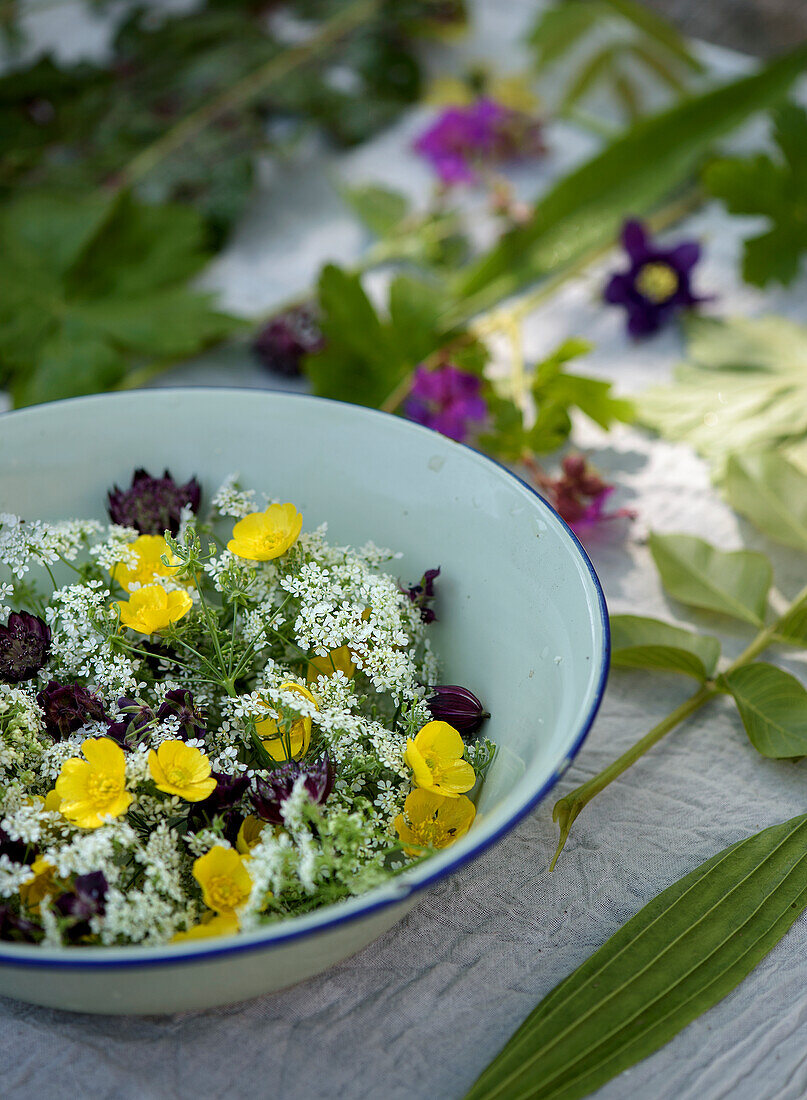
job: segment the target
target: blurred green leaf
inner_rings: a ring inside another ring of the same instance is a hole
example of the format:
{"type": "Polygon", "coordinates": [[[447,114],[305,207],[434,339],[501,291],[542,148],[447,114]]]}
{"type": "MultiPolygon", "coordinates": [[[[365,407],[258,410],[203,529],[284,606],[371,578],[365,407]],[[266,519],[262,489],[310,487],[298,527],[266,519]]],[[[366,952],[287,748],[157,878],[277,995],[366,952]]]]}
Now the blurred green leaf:
{"type": "Polygon", "coordinates": [[[374,235],[384,238],[394,232],[409,212],[409,202],[403,194],[388,188],[375,185],[342,188],[342,195],[360,219],[374,235]]]}
{"type": "Polygon", "coordinates": [[[484,256],[458,277],[455,289],[462,306],[457,312],[467,315],[501,299],[549,273],[560,271],[587,251],[613,242],[626,216],[641,217],[691,179],[711,146],[757,111],[768,108],[785,94],[790,84],[807,66],[807,44],[759,71],[689,99],[657,115],[641,119],[630,130],[568,176],[557,182],[535,207],[531,221],[509,232],[484,256]]]}
{"type": "Polygon", "coordinates": [[[807,553],[807,475],[776,452],[742,456],[733,454],[729,459],[725,484],[726,495],[733,508],[749,519],[764,533],[774,540],[807,553]]]}
{"type": "Polygon", "coordinates": [[[724,478],[729,455],[735,453],[744,455],[794,444],[807,439],[807,328],[781,317],[714,319],[693,317],[687,324],[687,363],[676,369],[674,385],[654,387],[641,394],[637,401],[640,420],[671,440],[687,442],[709,460],[718,479],[724,478]]]}
{"type": "Polygon", "coordinates": [[[774,759],[788,759],[807,755],[807,691],[796,678],[778,667],[762,662],[756,662],[738,668],[720,677],[717,683],[732,695],[736,703],[750,741],[761,755],[774,759]]]}
{"type": "Polygon", "coordinates": [[[664,587],[675,599],[689,606],[720,613],[757,626],[763,625],[772,576],[772,568],[767,558],[761,553],[744,550],[728,552],[720,550],[700,538],[683,534],[665,535],[651,533],[649,546],[664,587]]]}
{"type": "Polygon", "coordinates": [[[764,286],[771,282],[790,283],[799,272],[801,258],[807,250],[807,152],[807,110],[791,103],[778,110],[774,117],[774,136],[780,155],[777,161],[763,153],[750,158],[724,158],[708,165],[704,173],[704,186],[714,196],[723,201],[731,213],[743,215],[764,215],[771,224],[767,232],[746,241],[743,263],[743,277],[749,283],[764,286]]]}
{"type": "Polygon", "coordinates": [[[722,646],[717,638],[692,632],[653,618],[630,615],[613,615],[611,619],[611,665],[615,667],[665,671],[684,674],[703,682],[714,675],[722,646]]]}

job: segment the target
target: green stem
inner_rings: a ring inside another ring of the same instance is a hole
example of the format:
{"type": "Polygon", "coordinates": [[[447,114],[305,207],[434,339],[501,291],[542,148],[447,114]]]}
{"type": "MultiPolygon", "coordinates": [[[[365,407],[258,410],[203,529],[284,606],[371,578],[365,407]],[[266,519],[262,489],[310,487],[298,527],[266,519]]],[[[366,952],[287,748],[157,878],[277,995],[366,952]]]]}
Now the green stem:
{"type": "Polygon", "coordinates": [[[308,40],[277,55],[184,118],[136,156],[121,173],[119,187],[127,187],[140,180],[162,161],[195,136],[206,127],[228,113],[248,104],[267,88],[288,76],[298,67],[324,53],[373,15],[380,6],[380,0],[357,0],[329,21],[308,40]]]}
{"type": "MultiPolygon", "coordinates": [[[[568,838],[572,825],[586,805],[612,782],[621,775],[667,734],[677,727],[721,691],[714,682],[708,681],[609,766],[559,800],[553,808],[553,820],[559,825],[560,833],[558,845],[549,869],[553,870],[568,838]]],[[[774,622],[760,630],[748,646],[724,671],[724,675],[750,663],[764,651],[774,640],[782,620],[807,599],[806,585],[791,602],[788,608],[774,622]]]]}

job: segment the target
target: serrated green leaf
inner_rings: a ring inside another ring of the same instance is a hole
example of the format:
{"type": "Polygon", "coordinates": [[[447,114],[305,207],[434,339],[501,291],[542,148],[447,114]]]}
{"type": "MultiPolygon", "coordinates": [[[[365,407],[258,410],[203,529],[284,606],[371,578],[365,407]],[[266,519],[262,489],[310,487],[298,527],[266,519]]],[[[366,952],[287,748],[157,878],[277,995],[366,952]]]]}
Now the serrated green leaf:
{"type": "Polygon", "coordinates": [[[653,618],[629,615],[613,615],[611,619],[611,664],[615,667],[665,671],[686,674],[704,683],[714,675],[721,648],[719,640],[710,636],[697,634],[653,618]]]}
{"type": "Polygon", "coordinates": [[[405,195],[394,190],[376,185],[343,188],[341,193],[356,214],[372,233],[382,238],[392,234],[399,226],[409,212],[409,202],[405,195]]]}
{"type": "Polygon", "coordinates": [[[807,691],[796,678],[778,667],[764,662],[756,662],[738,668],[720,677],[717,683],[732,695],[736,703],[750,741],[761,755],[775,759],[786,759],[807,755],[807,691]]]}
{"type": "Polygon", "coordinates": [[[58,329],[54,335],[45,342],[30,370],[19,378],[12,391],[16,407],[62,398],[78,396],[108,389],[123,378],[126,367],[125,356],[99,334],[78,323],[70,321],[58,329]]]}
{"type": "Polygon", "coordinates": [[[563,373],[557,380],[552,391],[556,399],[577,408],[605,430],[609,429],[615,421],[630,423],[635,417],[634,407],[631,401],[612,396],[612,384],[606,381],[589,377],[563,373]]]}
{"type": "Polygon", "coordinates": [[[0,237],[5,251],[15,257],[24,254],[36,257],[37,264],[61,276],[78,261],[84,251],[97,235],[105,223],[114,213],[117,200],[110,197],[94,195],[65,195],[43,192],[34,192],[21,195],[16,201],[7,205],[0,221],[0,237]]]}
{"type": "Polygon", "coordinates": [[[774,540],[803,551],[807,552],[807,475],[776,452],[751,455],[734,455],[729,458],[725,483],[726,495],[732,507],[750,520],[764,533],[774,540]]]}
{"type": "Polygon", "coordinates": [[[639,120],[628,132],[558,183],[537,203],[529,223],[506,234],[492,250],[457,278],[456,295],[465,300],[463,316],[513,293],[526,284],[567,266],[584,252],[614,240],[625,216],[642,216],[692,177],[712,144],[744,121],[751,114],[775,103],[807,65],[807,46],[802,46],[757,73],[688,99],[662,113],[639,120]]]}
{"type": "Polygon", "coordinates": [[[761,553],[745,550],[728,552],[720,550],[698,537],[680,534],[664,535],[654,533],[649,537],[649,546],[664,587],[675,599],[687,605],[719,613],[758,626],[764,622],[768,594],[772,580],[772,568],[767,558],[761,553]]]}
{"type": "Polygon", "coordinates": [[[730,454],[745,454],[797,444],[807,438],[807,328],[784,318],[772,317],[719,320],[693,317],[687,324],[689,362],[675,370],[675,384],[648,389],[636,400],[640,421],[671,439],[688,443],[711,462],[717,480],[723,479],[730,454]]]}
{"type": "Polygon", "coordinates": [[[762,831],[726,849],[658,895],[585,962],[542,1000],[466,1095],[466,1100],[581,1100],[626,1069],[647,1057],[735,988],[785,934],[807,905],[807,815],[762,831]]]}

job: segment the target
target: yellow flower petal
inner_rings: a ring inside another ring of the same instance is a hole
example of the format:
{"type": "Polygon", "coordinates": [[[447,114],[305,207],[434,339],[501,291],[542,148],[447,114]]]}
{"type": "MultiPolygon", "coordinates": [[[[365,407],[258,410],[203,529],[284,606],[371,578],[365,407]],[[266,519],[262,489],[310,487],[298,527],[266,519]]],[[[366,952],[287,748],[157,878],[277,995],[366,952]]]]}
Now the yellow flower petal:
{"type": "Polygon", "coordinates": [[[149,772],[159,790],[192,802],[202,801],[212,793],[216,786],[216,780],[211,777],[211,767],[209,759],[196,747],[190,746],[179,740],[169,740],[160,744],[157,750],[150,750],[148,758],[149,772]]]}
{"type": "Polygon", "coordinates": [[[164,629],[184,616],[192,608],[192,601],[188,593],[182,590],[176,590],[169,593],[160,585],[149,585],[133,592],[128,601],[117,601],[122,625],[144,635],[149,635],[164,629]]]}
{"type": "Polygon", "coordinates": [[[128,548],[134,552],[137,560],[135,566],[131,568],[123,563],[116,563],[110,572],[111,577],[130,593],[132,584],[149,585],[155,576],[166,577],[173,575],[179,563],[167,566],[161,560],[162,556],[166,556],[170,562],[174,560],[163,537],[154,535],[141,535],[128,548]]]}
{"type": "Polygon", "coordinates": [[[98,828],[107,817],[118,817],[128,810],[132,797],[125,788],[125,756],[122,749],[109,738],[85,739],[81,746],[85,759],[72,758],[64,762],[55,786],[55,794],[61,801],[58,809],[68,821],[82,828],[98,828]]]}
{"type": "Polygon", "coordinates": [[[239,921],[235,913],[230,912],[215,914],[210,914],[199,923],[183,932],[177,932],[170,941],[176,943],[209,938],[217,936],[235,934],[239,929],[239,921]]]}
{"type": "Polygon", "coordinates": [[[254,815],[248,815],[244,820],[241,825],[238,832],[236,842],[236,849],[241,855],[248,856],[253,848],[258,842],[265,827],[265,823],[261,819],[254,815]]]}
{"type": "MultiPolygon", "coordinates": [[[[271,709],[271,703],[264,703],[270,711],[271,716],[256,723],[256,731],[269,755],[277,762],[282,762],[290,758],[297,758],[305,753],[310,745],[312,728],[311,717],[303,716],[291,722],[288,729],[278,711],[271,709]]],[[[298,694],[316,706],[316,699],[307,688],[294,682],[285,682],[280,685],[281,690],[298,694]]]]}
{"type": "Polygon", "coordinates": [[[29,908],[35,907],[47,896],[60,888],[55,876],[56,872],[55,867],[42,857],[38,857],[31,865],[32,877],[20,886],[19,895],[22,902],[29,908]]]}
{"type": "Polygon", "coordinates": [[[404,759],[413,772],[413,779],[417,787],[451,798],[457,797],[472,789],[477,779],[472,766],[462,758],[464,751],[464,744],[458,731],[447,723],[439,721],[433,721],[426,724],[414,739],[408,739],[404,759]]]}
{"type": "Polygon", "coordinates": [[[312,683],[322,676],[328,678],[341,671],[349,681],[355,676],[356,668],[350,648],[345,645],[331,651],[327,656],[323,657],[316,656],[311,658],[308,664],[306,675],[307,682],[312,683]]]}
{"type": "Polygon", "coordinates": [[[292,503],[270,505],[264,512],[251,513],[234,524],[232,539],[227,544],[229,550],[237,556],[254,561],[267,561],[281,556],[297,541],[302,527],[303,518],[292,503]]]}
{"type": "Polygon", "coordinates": [[[232,848],[217,845],[204,855],[194,861],[192,874],[201,887],[205,905],[219,913],[231,913],[245,904],[251,895],[252,881],[244,864],[244,858],[232,848]]]}
{"type": "Polygon", "coordinates": [[[472,801],[463,795],[447,797],[429,790],[416,789],[408,795],[404,805],[404,812],[395,819],[394,826],[409,855],[419,856],[424,848],[442,849],[452,844],[469,830],[477,812],[472,801]]]}

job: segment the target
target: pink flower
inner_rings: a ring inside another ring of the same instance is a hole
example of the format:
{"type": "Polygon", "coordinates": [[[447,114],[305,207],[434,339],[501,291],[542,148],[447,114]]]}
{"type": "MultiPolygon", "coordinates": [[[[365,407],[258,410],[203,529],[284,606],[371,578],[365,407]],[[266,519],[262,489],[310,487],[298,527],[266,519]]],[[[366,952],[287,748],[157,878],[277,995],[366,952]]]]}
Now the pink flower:
{"type": "Polygon", "coordinates": [[[621,508],[611,512],[604,512],[606,502],[614,491],[614,486],[606,484],[581,454],[566,455],[562,463],[562,474],[555,479],[542,474],[536,475],[539,485],[554,508],[577,535],[589,532],[603,522],[620,518],[635,518],[636,512],[627,508],[621,508]]]}

